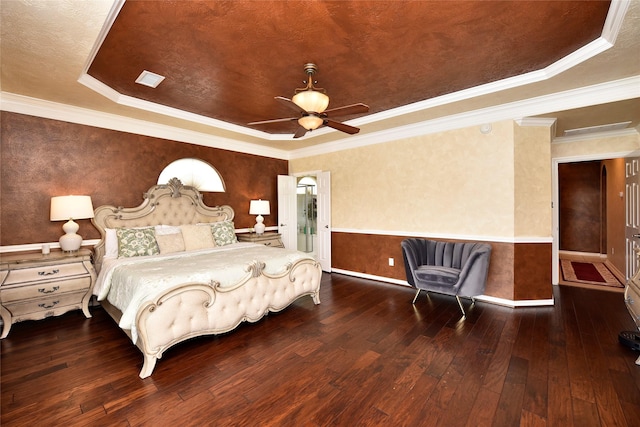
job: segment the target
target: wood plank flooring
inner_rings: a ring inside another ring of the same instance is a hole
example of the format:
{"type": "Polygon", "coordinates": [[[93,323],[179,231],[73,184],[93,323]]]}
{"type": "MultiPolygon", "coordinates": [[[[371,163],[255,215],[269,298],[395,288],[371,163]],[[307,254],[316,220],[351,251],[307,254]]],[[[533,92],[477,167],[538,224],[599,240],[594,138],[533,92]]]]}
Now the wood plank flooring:
{"type": "Polygon", "coordinates": [[[440,295],[421,296],[413,307],[413,289],[335,274],[324,274],[319,307],[307,296],[280,312],[221,336],[196,339],[170,350],[157,364],[152,376],[142,381],[138,376],[143,358],[102,308],[92,308],[93,318],[85,319],[79,311],[42,321],[17,323],[1,344],[1,422],[3,426],[50,425],[168,426],[499,426],[640,426],[640,367],[633,363],[639,354],[617,343],[618,332],[635,328],[619,293],[561,286],[555,288],[555,307],[512,309],[480,302],[468,310],[467,320],[462,320],[455,299],[440,295]]]}

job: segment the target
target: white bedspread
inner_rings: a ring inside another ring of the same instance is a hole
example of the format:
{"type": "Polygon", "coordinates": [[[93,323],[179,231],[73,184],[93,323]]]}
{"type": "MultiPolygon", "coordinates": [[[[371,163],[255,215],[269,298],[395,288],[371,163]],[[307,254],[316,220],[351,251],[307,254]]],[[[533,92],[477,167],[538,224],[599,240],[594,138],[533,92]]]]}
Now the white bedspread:
{"type": "Polygon", "coordinates": [[[139,257],[111,259],[105,258],[93,292],[101,300],[106,299],[123,313],[118,326],[131,330],[133,343],[137,342],[137,334],[135,330],[135,317],[141,304],[155,297],[164,291],[181,284],[194,282],[203,283],[218,282],[222,287],[234,285],[247,274],[247,266],[254,261],[260,261],[265,263],[264,273],[275,274],[284,272],[287,264],[306,258],[312,259],[308,254],[292,250],[270,248],[263,245],[248,243],[237,243],[231,245],[210,249],[144,257],[139,257]]]}

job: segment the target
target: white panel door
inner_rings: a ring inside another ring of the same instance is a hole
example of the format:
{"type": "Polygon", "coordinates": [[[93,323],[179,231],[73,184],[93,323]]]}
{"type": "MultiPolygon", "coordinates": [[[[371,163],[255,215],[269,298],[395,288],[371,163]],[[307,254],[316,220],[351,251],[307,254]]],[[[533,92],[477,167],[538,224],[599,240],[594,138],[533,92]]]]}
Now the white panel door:
{"type": "Polygon", "coordinates": [[[625,187],[626,188],[625,195],[626,224],[625,231],[626,253],[626,279],[629,280],[638,269],[638,260],[634,249],[640,247],[640,157],[625,159],[625,170],[626,174],[625,187]]]}
{"type": "Polygon", "coordinates": [[[326,171],[317,173],[317,210],[318,246],[317,259],[320,263],[323,271],[331,272],[331,181],[330,172],[326,171]]]}
{"type": "Polygon", "coordinates": [[[282,241],[286,249],[290,249],[297,250],[297,227],[296,182],[296,176],[278,175],[278,231],[281,235],[282,241]]]}

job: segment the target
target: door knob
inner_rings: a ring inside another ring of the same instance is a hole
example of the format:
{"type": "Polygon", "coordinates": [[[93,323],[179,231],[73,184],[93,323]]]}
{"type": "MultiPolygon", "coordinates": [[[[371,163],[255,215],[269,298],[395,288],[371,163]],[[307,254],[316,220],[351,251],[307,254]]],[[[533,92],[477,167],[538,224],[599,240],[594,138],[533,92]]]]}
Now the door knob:
{"type": "Polygon", "coordinates": [[[631,237],[640,238],[640,234],[635,234],[631,237]]]}
{"type": "Polygon", "coordinates": [[[287,226],[284,224],[280,224],[281,227],[287,226]]]}
{"type": "Polygon", "coordinates": [[[326,226],[324,227],[328,229],[330,227],[328,225],[324,225],[326,226]]]}

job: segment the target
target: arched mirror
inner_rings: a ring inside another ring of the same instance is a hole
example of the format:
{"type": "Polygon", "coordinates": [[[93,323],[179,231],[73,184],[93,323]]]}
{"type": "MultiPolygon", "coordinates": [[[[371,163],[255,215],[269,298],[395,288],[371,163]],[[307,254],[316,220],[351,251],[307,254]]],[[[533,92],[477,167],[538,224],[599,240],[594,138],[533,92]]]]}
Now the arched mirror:
{"type": "Polygon", "coordinates": [[[175,161],[166,166],[160,174],[157,182],[159,185],[168,183],[170,179],[176,177],[186,186],[192,186],[202,192],[225,192],[226,187],[222,178],[218,172],[213,166],[206,162],[195,158],[184,158],[175,161]]]}

